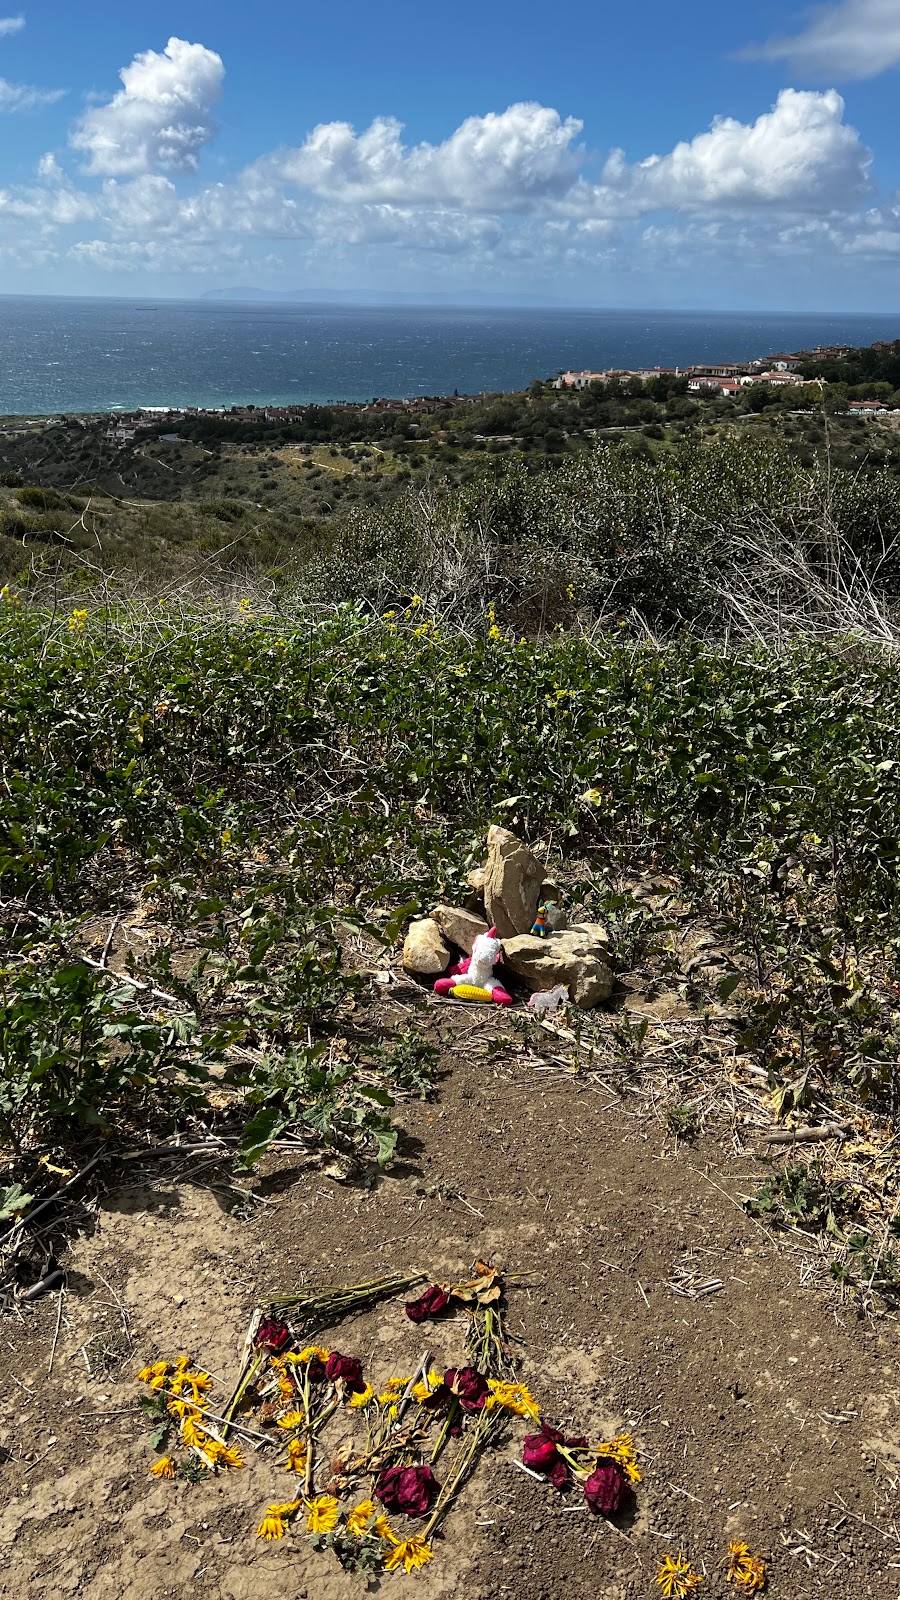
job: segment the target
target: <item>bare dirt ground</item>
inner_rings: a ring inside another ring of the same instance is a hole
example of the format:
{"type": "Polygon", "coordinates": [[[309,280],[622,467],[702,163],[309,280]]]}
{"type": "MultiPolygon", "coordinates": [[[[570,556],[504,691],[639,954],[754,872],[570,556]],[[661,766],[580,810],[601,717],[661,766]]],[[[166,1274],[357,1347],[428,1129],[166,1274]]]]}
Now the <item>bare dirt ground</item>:
{"type": "MultiPolygon", "coordinates": [[[[524,1377],[553,1423],[594,1437],[632,1429],[644,1473],[633,1521],[618,1528],[517,1470],[524,1422],[497,1455],[488,1455],[449,1520],[432,1564],[412,1578],[385,1576],[379,1588],[408,1583],[426,1600],[443,1600],[464,1588],[471,1600],[626,1600],[660,1594],[653,1581],[663,1555],[684,1550],[705,1576],[700,1595],[729,1595],[722,1564],[729,1538],[744,1538],[769,1561],[769,1593],[787,1600],[900,1596],[900,1537],[894,1515],[900,1470],[900,1383],[893,1321],[863,1319],[823,1284],[816,1251],[775,1239],[742,1211],[736,1198],[752,1188],[756,1159],[726,1126],[712,1127],[692,1146],[669,1136],[662,1119],[589,1077],[569,1077],[559,1060],[540,1070],[533,1055],[486,1054],[484,1013],[441,1007],[444,1074],[433,1099],[404,1105],[401,1162],[372,1188],[337,1183],[286,1156],[271,1157],[240,1207],[227,1166],[131,1162],[68,1249],[68,1294],[39,1301],[25,1321],[0,1324],[4,1355],[0,1394],[0,1597],[18,1600],[74,1595],[90,1600],[160,1600],[201,1595],[232,1600],[352,1600],[367,1586],[296,1535],[270,1546],[254,1537],[265,1504],[287,1497],[285,1479],[265,1453],[248,1456],[248,1469],[194,1484],[151,1479],[150,1429],[138,1412],[135,1372],[146,1360],[188,1351],[214,1374],[220,1399],[233,1381],[251,1307],[303,1280],[350,1283],[401,1267],[459,1279],[478,1254],[528,1278],[509,1289],[510,1321],[524,1377]],[[673,1289],[711,1278],[723,1287],[694,1301],[673,1289]]],[[[458,1322],[412,1326],[396,1301],[357,1319],[332,1340],[381,1378],[411,1369],[428,1349],[439,1364],[460,1359],[465,1328],[458,1322]]]]}

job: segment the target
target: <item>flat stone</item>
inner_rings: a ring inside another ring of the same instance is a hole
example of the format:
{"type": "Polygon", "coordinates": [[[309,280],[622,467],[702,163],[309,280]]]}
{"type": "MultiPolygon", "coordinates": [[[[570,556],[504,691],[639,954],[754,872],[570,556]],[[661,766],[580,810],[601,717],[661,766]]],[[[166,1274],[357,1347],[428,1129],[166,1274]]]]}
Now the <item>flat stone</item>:
{"type": "Polygon", "coordinates": [[[503,940],[504,960],[511,970],[524,979],[535,991],[546,992],[562,984],[568,989],[571,999],[581,1008],[589,1008],[609,999],[613,988],[613,975],[609,962],[609,941],[603,942],[585,930],[593,925],[552,933],[541,939],[526,933],[503,940]]]}
{"type": "Polygon", "coordinates": [[[457,907],[441,905],[432,910],[432,918],[439,926],[446,939],[463,950],[467,955],[471,955],[475,939],[489,931],[487,923],[480,917],[470,912],[457,907]]]}
{"type": "Polygon", "coordinates": [[[604,947],[611,956],[612,948],[612,940],[608,928],[603,924],[595,923],[579,922],[571,925],[570,932],[582,933],[599,945],[604,947]]]}
{"type": "Polygon", "coordinates": [[[543,864],[511,831],[493,825],[488,832],[488,859],[485,870],[484,890],[486,911],[489,924],[495,926],[501,939],[530,932],[536,916],[540,890],[546,878],[543,864]]]}
{"type": "Polygon", "coordinates": [[[440,925],[430,917],[413,921],[408,931],[404,943],[402,959],[404,968],[409,972],[425,976],[435,976],[445,972],[450,960],[450,951],[443,937],[440,925]]]}

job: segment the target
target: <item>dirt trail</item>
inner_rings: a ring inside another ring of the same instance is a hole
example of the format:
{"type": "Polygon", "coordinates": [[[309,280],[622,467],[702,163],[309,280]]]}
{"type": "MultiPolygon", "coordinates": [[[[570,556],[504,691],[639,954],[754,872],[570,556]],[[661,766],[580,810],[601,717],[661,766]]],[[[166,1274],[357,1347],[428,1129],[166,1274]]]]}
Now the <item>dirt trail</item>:
{"type": "MultiPolygon", "coordinates": [[[[772,1596],[893,1600],[900,1592],[900,1536],[894,1532],[894,1493],[900,1474],[900,1382],[892,1323],[863,1323],[814,1285],[806,1256],[775,1242],[729,1198],[748,1189],[753,1167],[712,1140],[676,1149],[658,1125],[598,1087],[486,1062],[469,1049],[470,1013],[436,1100],[405,1107],[403,1164],[370,1191],[274,1162],[249,1219],[233,1215],[216,1171],[177,1182],[140,1175],[104,1199],[94,1229],[72,1244],[66,1312],[48,1382],[57,1301],[44,1301],[25,1325],[0,1328],[8,1354],[0,1387],[0,1597],[16,1600],[76,1594],[90,1600],[155,1600],[199,1594],[231,1600],[348,1600],[366,1593],[365,1584],[298,1540],[265,1545],[253,1533],[266,1502],[286,1497],[284,1476],[262,1455],[246,1471],[194,1485],[151,1480],[149,1429],[134,1416],[136,1367],[156,1352],[192,1351],[226,1386],[234,1373],[247,1315],[257,1297],[305,1278],[351,1281],[405,1265],[458,1277],[478,1253],[530,1275],[530,1287],[510,1290],[511,1320],[526,1379],[550,1420],[592,1435],[628,1426],[635,1435],[645,1477],[632,1527],[618,1529],[520,1473],[513,1464],[526,1426],[515,1426],[508,1449],[486,1460],[449,1522],[433,1563],[412,1579],[385,1577],[380,1589],[411,1583],[425,1600],[442,1600],[464,1585],[470,1600],[623,1600],[660,1594],[652,1582],[662,1555],[684,1549],[706,1577],[701,1596],[733,1595],[720,1564],[729,1538],[741,1537],[768,1556],[772,1596]],[[82,1350],[116,1352],[127,1324],[134,1350],[113,1377],[88,1377],[82,1350]],[[694,1302],[668,1286],[678,1272],[722,1280],[722,1289],[694,1302]]],[[[439,1362],[460,1356],[464,1329],[453,1323],[415,1328],[394,1303],[357,1320],[339,1339],[381,1377],[408,1369],[430,1348],[439,1362]]]]}

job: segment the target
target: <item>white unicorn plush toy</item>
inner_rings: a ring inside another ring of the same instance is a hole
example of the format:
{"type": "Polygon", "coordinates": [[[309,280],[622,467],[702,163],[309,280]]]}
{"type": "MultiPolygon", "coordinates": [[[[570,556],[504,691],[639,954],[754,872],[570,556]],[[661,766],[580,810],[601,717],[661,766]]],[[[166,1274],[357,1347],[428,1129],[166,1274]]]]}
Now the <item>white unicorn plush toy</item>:
{"type": "Polygon", "coordinates": [[[494,968],[502,954],[502,946],[497,934],[497,930],[494,926],[485,934],[480,935],[475,939],[471,957],[460,962],[447,977],[438,979],[434,986],[436,993],[461,1000],[493,1003],[508,1006],[513,1003],[512,998],[493,977],[494,968]]]}

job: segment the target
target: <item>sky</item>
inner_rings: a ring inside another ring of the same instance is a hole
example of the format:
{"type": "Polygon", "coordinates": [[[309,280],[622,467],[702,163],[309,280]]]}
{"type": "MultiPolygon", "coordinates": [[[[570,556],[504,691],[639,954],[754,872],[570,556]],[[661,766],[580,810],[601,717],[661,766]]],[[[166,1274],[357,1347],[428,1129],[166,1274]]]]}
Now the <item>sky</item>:
{"type": "Polygon", "coordinates": [[[392,293],[592,306],[761,311],[900,310],[900,0],[837,0],[809,9],[784,1],[567,0],[563,7],[529,0],[463,0],[428,6],[420,0],[238,3],[232,0],[125,7],[120,0],[49,0],[0,17],[0,293],[193,297],[237,287],[357,296],[392,293]]]}

